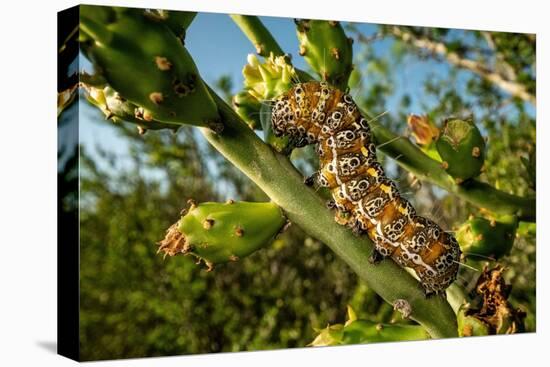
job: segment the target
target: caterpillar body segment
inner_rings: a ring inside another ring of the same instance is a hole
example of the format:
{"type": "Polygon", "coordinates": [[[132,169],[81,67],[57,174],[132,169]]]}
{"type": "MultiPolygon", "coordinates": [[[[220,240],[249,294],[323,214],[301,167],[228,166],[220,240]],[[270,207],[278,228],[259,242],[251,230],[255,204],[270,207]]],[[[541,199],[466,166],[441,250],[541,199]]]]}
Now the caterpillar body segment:
{"type": "Polygon", "coordinates": [[[336,209],[336,221],[351,228],[357,233],[366,233],[375,245],[375,252],[372,257],[373,263],[388,256],[401,266],[413,269],[419,278],[426,294],[441,293],[456,279],[461,253],[458,243],[452,235],[444,231],[434,222],[417,214],[412,205],[401,196],[394,182],[386,176],[376,157],[376,147],[372,141],[368,122],[361,114],[353,100],[349,95],[322,82],[309,82],[298,84],[274,100],[271,120],[275,136],[289,136],[299,147],[315,143],[320,164],[319,171],[305,182],[310,184],[314,179],[319,185],[330,189],[333,199],[330,205],[336,209]]]}

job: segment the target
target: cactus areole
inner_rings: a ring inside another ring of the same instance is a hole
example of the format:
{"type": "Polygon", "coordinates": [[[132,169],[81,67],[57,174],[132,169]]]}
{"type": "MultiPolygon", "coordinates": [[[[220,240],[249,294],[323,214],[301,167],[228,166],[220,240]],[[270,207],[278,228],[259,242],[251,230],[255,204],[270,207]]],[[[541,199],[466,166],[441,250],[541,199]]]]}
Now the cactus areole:
{"type": "Polygon", "coordinates": [[[117,91],[122,97],[142,109],[142,113],[135,116],[143,120],[143,125],[147,126],[147,122],[153,120],[177,126],[184,124],[207,127],[219,133],[222,129],[217,107],[200,76],[193,59],[169,25],[152,18],[151,13],[140,9],[110,8],[102,8],[90,6],[81,6],[81,17],[82,49],[97,66],[102,75],[113,89],[117,91]]]}

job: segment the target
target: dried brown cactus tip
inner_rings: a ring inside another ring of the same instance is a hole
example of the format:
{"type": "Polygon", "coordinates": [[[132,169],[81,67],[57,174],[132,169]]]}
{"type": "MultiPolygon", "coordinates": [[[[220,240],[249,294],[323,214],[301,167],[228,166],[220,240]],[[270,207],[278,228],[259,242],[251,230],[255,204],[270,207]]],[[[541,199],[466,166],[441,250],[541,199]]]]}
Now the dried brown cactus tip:
{"type": "Polygon", "coordinates": [[[190,251],[190,246],[186,241],[185,236],[178,230],[179,221],[170,226],[167,231],[164,239],[157,243],[159,247],[157,253],[162,251],[166,257],[166,255],[173,256],[180,253],[186,253],[190,251]]]}
{"type": "Polygon", "coordinates": [[[190,211],[197,207],[197,204],[195,200],[191,198],[187,200],[187,204],[189,205],[189,209],[188,210],[190,211]]]}

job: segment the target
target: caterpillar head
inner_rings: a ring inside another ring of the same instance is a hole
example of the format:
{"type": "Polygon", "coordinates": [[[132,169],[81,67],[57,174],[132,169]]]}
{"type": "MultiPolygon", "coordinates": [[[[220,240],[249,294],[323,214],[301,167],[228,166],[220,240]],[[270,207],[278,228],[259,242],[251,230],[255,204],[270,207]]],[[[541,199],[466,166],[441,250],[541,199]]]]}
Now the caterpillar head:
{"type": "Polygon", "coordinates": [[[291,131],[295,129],[294,117],[294,113],[289,99],[285,94],[275,99],[274,104],[272,108],[271,121],[274,133],[277,137],[291,133],[291,131]]]}
{"type": "Polygon", "coordinates": [[[444,292],[456,279],[460,263],[461,251],[457,241],[452,235],[446,232],[442,232],[439,237],[436,243],[433,244],[434,251],[438,251],[438,256],[430,262],[430,268],[422,271],[418,272],[421,282],[427,294],[444,292]]]}

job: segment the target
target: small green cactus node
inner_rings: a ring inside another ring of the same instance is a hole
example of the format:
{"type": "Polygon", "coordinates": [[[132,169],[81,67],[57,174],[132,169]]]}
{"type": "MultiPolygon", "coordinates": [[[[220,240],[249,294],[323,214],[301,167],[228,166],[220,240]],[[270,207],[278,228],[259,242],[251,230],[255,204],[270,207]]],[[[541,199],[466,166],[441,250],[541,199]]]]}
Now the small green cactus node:
{"type": "Polygon", "coordinates": [[[504,268],[498,265],[491,269],[485,266],[476,286],[476,291],[478,298],[479,308],[469,304],[462,305],[457,314],[458,330],[460,336],[474,336],[504,334],[511,334],[520,332],[524,332],[525,327],[524,324],[525,312],[519,309],[514,309],[507,299],[512,288],[505,283],[503,276],[504,268]]]}
{"type": "Polygon", "coordinates": [[[261,128],[260,113],[260,109],[262,105],[259,100],[254,97],[246,90],[242,90],[242,91],[236,94],[232,99],[232,104],[234,109],[239,116],[253,129],[257,129],[261,128]]]}
{"type": "Polygon", "coordinates": [[[272,53],[262,64],[256,55],[252,54],[248,56],[248,64],[243,68],[244,83],[249,95],[259,103],[259,114],[260,124],[264,133],[264,141],[272,146],[276,151],[286,154],[290,154],[290,143],[288,137],[275,137],[272,129],[271,118],[271,108],[268,103],[260,103],[264,101],[268,101],[285,92],[292,87],[294,80],[297,80],[295,69],[289,64],[284,56],[274,57],[272,53]]]}
{"type": "MultiPolygon", "coordinates": [[[[148,12],[138,9],[126,9],[109,7],[81,6],[81,31],[84,35],[81,45],[84,52],[92,60],[111,87],[127,100],[147,111],[153,120],[178,126],[184,124],[207,127],[220,132],[222,128],[216,104],[199,75],[198,70],[191,56],[169,27],[161,18],[165,15],[148,12]]],[[[172,19],[169,12],[166,19],[172,19]]]]}
{"type": "Polygon", "coordinates": [[[292,87],[293,80],[297,80],[295,69],[289,64],[284,56],[274,56],[272,52],[269,57],[262,63],[255,54],[249,54],[247,60],[248,62],[243,69],[244,83],[245,87],[253,97],[260,101],[268,101],[282,94],[292,87]]]}
{"type": "Polygon", "coordinates": [[[477,176],[481,173],[485,158],[485,141],[479,130],[473,122],[469,120],[451,119],[446,122],[444,127],[436,142],[436,148],[441,158],[447,165],[446,171],[461,183],[469,179],[477,176]]]}
{"type": "Polygon", "coordinates": [[[388,324],[378,323],[366,320],[358,319],[352,308],[348,305],[348,319],[344,325],[340,324],[328,325],[325,329],[317,330],[318,334],[308,346],[323,346],[344,345],[373,343],[391,341],[422,340],[429,339],[429,335],[425,329],[420,325],[402,324],[388,324]]]}
{"type": "Polygon", "coordinates": [[[322,79],[339,88],[345,91],[352,69],[352,42],[346,35],[342,27],[338,22],[315,20],[296,20],[297,36],[300,43],[299,50],[299,54],[303,56],[306,61],[317,73],[322,79]]]}
{"type": "Polygon", "coordinates": [[[197,204],[191,201],[191,206],[179,221],[168,229],[165,239],[159,243],[159,250],[167,255],[188,254],[196,256],[200,261],[204,261],[210,269],[216,264],[239,260],[249,255],[260,248],[270,243],[283,227],[286,220],[280,208],[273,203],[231,202],[220,203],[214,202],[209,202],[197,204]]]}
{"type": "Polygon", "coordinates": [[[457,314],[458,333],[460,337],[471,336],[480,336],[489,335],[489,327],[482,321],[473,316],[468,316],[468,312],[470,309],[470,304],[463,304],[460,308],[457,314]]]}
{"type": "Polygon", "coordinates": [[[490,258],[496,260],[508,254],[513,246],[518,225],[518,220],[516,216],[510,215],[495,218],[471,217],[456,231],[456,237],[465,256],[474,260],[490,258]]]}
{"type": "Polygon", "coordinates": [[[124,121],[130,122],[138,125],[138,130],[141,134],[150,129],[153,130],[168,129],[176,131],[180,126],[165,123],[154,120],[151,112],[130,102],[124,98],[110,86],[101,87],[97,88],[93,86],[82,83],[82,87],[86,93],[87,100],[94,105],[104,113],[105,118],[117,123],[124,121]]]}

